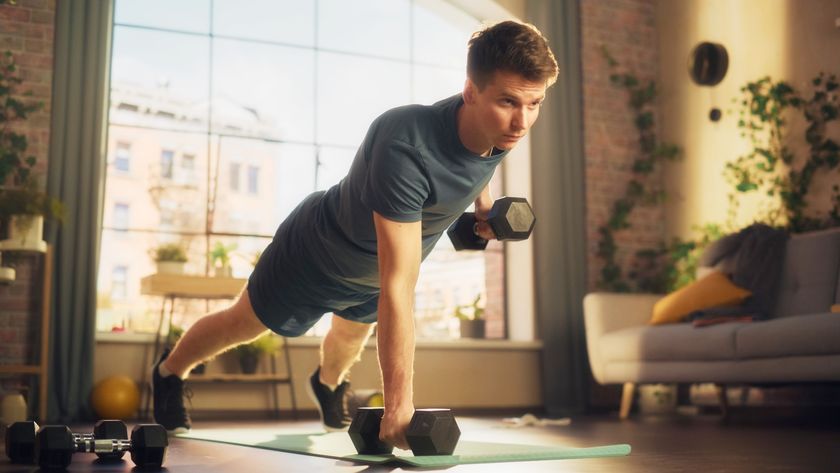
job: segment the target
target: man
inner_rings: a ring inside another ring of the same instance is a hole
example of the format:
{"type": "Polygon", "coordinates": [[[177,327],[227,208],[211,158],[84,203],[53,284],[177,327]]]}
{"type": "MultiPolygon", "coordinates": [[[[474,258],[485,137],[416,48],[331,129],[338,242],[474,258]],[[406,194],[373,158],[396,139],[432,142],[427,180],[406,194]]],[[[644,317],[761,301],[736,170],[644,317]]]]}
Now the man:
{"type": "Polygon", "coordinates": [[[175,348],[156,365],[153,378],[155,419],[171,431],[188,430],[191,422],[183,404],[183,379],[194,365],[236,345],[263,335],[269,329],[284,336],[298,336],[306,332],[325,312],[333,312],[332,325],[322,344],[320,365],[307,385],[327,430],[345,430],[349,423],[343,398],[349,384],[345,378],[352,364],[357,361],[374,324],[378,321],[377,344],[384,389],[385,412],[380,429],[380,439],[399,448],[409,448],[404,434],[413,412],[413,363],[415,343],[413,320],[414,293],[420,264],[449,225],[474,201],[479,235],[487,239],[495,238],[485,219],[492,205],[488,184],[498,163],[528,131],[537,118],[547,88],[555,81],[559,69],[545,40],[534,27],[509,20],[475,33],[469,43],[467,79],[462,93],[429,106],[411,105],[390,110],[374,120],[345,178],[327,191],[310,194],[282,223],[260,259],[242,295],[230,308],[201,318],[183,336],[175,348]]]}

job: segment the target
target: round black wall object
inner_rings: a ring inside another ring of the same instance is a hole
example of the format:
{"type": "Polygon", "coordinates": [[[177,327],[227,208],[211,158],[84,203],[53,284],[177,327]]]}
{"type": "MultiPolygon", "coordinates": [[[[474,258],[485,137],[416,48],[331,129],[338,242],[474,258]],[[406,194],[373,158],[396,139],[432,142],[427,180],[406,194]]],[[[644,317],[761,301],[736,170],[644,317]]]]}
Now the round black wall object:
{"type": "Polygon", "coordinates": [[[722,116],[722,113],[720,109],[715,107],[710,110],[709,115],[709,119],[714,122],[716,122],[720,120],[722,116]]]}
{"type": "Polygon", "coordinates": [[[724,46],[718,43],[702,42],[695,47],[689,57],[689,72],[693,81],[699,85],[714,86],[721,82],[727,72],[728,66],[728,54],[724,46]]]}

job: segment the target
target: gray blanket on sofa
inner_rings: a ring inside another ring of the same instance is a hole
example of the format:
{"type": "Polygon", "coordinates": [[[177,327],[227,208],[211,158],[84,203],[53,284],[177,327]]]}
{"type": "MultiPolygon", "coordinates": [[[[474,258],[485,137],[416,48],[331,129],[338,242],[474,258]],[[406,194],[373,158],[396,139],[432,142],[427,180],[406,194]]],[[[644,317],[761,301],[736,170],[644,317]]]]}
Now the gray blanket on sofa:
{"type": "Polygon", "coordinates": [[[720,269],[730,277],[734,284],[752,292],[752,296],[745,300],[742,305],[735,307],[722,307],[697,311],[688,315],[688,320],[698,320],[725,317],[750,315],[755,321],[769,318],[775,303],[788,235],[786,231],[761,224],[753,224],[736,233],[728,235],[713,243],[700,257],[699,266],[714,267],[720,265],[720,269]]]}

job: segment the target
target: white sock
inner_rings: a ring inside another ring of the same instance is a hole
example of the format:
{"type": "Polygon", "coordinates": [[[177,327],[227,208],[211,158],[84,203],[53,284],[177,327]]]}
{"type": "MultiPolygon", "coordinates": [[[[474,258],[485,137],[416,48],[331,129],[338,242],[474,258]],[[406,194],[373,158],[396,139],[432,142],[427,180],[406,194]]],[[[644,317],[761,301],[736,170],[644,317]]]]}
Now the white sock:
{"type": "Polygon", "coordinates": [[[323,385],[330,389],[330,391],[334,391],[333,392],[337,389],[337,384],[327,384],[319,373],[319,382],[323,385]]]}
{"type": "Polygon", "coordinates": [[[157,368],[159,373],[161,377],[165,378],[169,376],[174,374],[174,373],[167,369],[163,363],[160,363],[157,368]]]}

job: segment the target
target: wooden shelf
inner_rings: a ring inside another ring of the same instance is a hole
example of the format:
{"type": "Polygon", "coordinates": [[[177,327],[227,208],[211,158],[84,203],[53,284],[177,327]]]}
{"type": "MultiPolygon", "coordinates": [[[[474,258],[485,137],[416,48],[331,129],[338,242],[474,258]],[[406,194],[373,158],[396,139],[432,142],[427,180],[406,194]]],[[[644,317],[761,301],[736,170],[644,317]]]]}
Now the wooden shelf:
{"type": "Polygon", "coordinates": [[[39,365],[6,365],[4,366],[0,366],[0,374],[40,374],[42,371],[42,367],[39,365]]]}
{"type": "Polygon", "coordinates": [[[187,380],[188,383],[232,382],[243,383],[288,383],[291,379],[287,376],[283,376],[274,374],[204,374],[202,375],[191,375],[187,380]]]}
{"type": "Polygon", "coordinates": [[[224,299],[229,299],[237,297],[247,282],[247,279],[239,278],[210,277],[195,275],[187,275],[154,273],[141,279],[141,294],[177,298],[224,299]]]}

